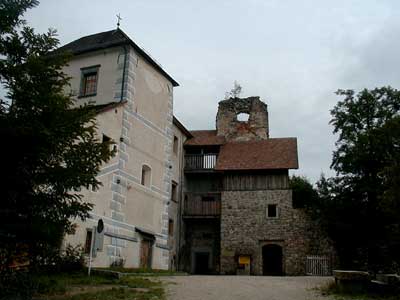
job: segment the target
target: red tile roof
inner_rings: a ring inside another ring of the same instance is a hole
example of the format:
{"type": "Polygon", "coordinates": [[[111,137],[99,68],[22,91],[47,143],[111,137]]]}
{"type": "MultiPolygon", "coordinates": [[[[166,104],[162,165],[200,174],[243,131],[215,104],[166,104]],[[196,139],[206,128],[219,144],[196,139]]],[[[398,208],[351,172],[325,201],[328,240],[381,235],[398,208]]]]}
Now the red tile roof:
{"type": "Polygon", "coordinates": [[[185,146],[204,146],[221,145],[225,143],[225,138],[216,135],[216,130],[195,130],[190,132],[193,136],[193,138],[189,139],[185,142],[185,146]]]}
{"type": "Polygon", "coordinates": [[[230,170],[244,170],[289,169],[298,169],[297,142],[297,138],[271,138],[266,140],[242,142],[230,142],[223,145],[220,151],[215,169],[223,171],[230,170]]]}

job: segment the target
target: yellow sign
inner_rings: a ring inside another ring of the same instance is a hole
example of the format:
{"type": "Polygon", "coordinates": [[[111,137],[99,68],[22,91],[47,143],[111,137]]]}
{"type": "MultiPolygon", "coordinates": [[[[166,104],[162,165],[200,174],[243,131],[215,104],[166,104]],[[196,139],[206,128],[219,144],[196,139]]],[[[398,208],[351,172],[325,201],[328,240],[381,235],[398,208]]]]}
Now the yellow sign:
{"type": "Polygon", "coordinates": [[[248,265],[250,264],[250,257],[248,256],[239,256],[239,264],[248,265]]]}

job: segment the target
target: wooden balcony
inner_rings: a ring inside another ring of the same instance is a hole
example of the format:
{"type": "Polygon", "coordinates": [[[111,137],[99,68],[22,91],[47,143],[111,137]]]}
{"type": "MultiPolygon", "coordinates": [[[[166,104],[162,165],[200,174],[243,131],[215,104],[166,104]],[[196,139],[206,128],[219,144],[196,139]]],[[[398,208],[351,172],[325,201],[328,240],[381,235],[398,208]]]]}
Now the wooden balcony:
{"type": "Polygon", "coordinates": [[[211,154],[186,154],[185,157],[185,171],[213,171],[215,167],[217,160],[218,154],[213,153],[211,154]]]}
{"type": "Polygon", "coordinates": [[[216,218],[220,216],[221,212],[221,198],[220,193],[204,193],[200,194],[196,193],[186,193],[184,203],[183,217],[188,218],[216,218]]]}

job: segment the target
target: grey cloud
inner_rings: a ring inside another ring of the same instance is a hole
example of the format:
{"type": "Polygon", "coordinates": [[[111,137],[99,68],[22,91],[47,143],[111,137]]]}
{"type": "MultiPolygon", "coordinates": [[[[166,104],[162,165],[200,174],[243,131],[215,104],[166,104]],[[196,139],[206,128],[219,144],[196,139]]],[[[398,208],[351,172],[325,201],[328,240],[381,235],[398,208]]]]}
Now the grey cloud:
{"type": "Polygon", "coordinates": [[[238,1],[113,1],[60,1],[42,0],[40,6],[28,13],[29,22],[40,32],[52,26],[59,30],[61,42],[65,43],[84,35],[102,31],[115,27],[116,21],[115,14],[122,13],[122,29],[149,52],[182,85],[175,90],[175,114],[190,129],[206,129],[215,128],[215,116],[218,102],[237,79],[243,87],[243,96],[258,95],[269,105],[271,135],[275,137],[284,136],[298,136],[300,169],[293,173],[306,175],[313,181],[317,180],[321,172],[333,174],[329,169],[335,138],[332,133],[329,111],[339,99],[333,92],[339,88],[363,88],[389,84],[399,87],[398,71],[400,62],[399,49],[399,2],[364,0],[351,1],[339,0],[331,2],[310,0],[296,1],[260,0],[238,1]]]}

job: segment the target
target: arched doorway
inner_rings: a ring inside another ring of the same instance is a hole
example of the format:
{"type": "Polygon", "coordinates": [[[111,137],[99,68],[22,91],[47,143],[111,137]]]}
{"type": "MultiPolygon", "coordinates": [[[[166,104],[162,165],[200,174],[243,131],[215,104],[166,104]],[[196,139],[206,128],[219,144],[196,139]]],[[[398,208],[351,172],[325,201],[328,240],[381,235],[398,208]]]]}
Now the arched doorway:
{"type": "Polygon", "coordinates": [[[274,244],[269,244],[262,247],[263,269],[263,275],[269,275],[276,276],[283,275],[283,260],[282,247],[278,245],[274,244]]]}

